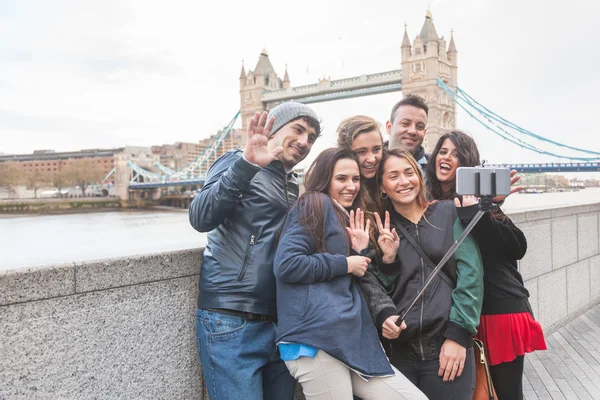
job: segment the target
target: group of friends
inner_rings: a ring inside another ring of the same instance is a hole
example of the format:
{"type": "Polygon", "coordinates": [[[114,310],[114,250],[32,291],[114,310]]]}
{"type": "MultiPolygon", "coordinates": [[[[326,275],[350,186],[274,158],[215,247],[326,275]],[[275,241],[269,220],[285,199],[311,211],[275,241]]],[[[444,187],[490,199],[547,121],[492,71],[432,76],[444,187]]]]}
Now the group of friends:
{"type": "MultiPolygon", "coordinates": [[[[505,198],[495,198],[496,207],[484,215],[413,306],[408,309],[435,267],[478,211],[478,198],[456,195],[456,168],[480,166],[480,156],[473,138],[456,129],[442,135],[429,156],[422,145],[427,130],[428,106],[422,98],[410,94],[395,104],[385,125],[390,142],[384,142],[381,125],[369,116],[357,115],[342,121],[338,128],[338,147],[322,150],[306,172],[301,196],[293,168],[306,157],[322,132],[319,118],[309,106],[292,102],[279,104],[268,113],[258,113],[248,122],[246,148],[227,152],[212,165],[203,188],[190,204],[190,224],[199,232],[209,232],[200,273],[198,307],[196,313],[196,342],[206,386],[211,399],[293,399],[297,380],[307,399],[472,399],[476,380],[473,337],[480,339],[484,345],[498,399],[523,399],[522,380],[525,353],[547,348],[540,324],[535,321],[517,262],[525,255],[527,244],[524,234],[499,208],[505,198]],[[397,321],[403,311],[407,317],[397,321]]],[[[511,193],[517,191],[518,176],[511,173],[511,193]]]]}

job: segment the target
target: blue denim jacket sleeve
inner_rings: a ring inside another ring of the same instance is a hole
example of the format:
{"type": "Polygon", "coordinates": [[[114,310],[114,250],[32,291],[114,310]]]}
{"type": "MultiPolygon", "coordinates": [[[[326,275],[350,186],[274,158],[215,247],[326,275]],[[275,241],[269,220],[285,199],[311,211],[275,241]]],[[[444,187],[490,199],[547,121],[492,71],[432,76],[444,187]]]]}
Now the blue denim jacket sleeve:
{"type": "Polygon", "coordinates": [[[236,151],[227,153],[218,159],[210,169],[204,186],[191,203],[189,210],[189,219],[193,228],[200,232],[209,232],[222,224],[232,210],[238,205],[254,176],[260,171],[260,167],[250,163],[242,157],[242,152],[236,151]]]}
{"type": "MultiPolygon", "coordinates": [[[[341,254],[318,253],[309,232],[297,221],[297,207],[293,207],[289,214],[277,250],[274,263],[274,275],[283,282],[307,284],[326,281],[348,274],[348,266],[346,256],[341,254]]],[[[326,203],[325,210],[325,218],[332,216],[331,205],[326,203]]]]}

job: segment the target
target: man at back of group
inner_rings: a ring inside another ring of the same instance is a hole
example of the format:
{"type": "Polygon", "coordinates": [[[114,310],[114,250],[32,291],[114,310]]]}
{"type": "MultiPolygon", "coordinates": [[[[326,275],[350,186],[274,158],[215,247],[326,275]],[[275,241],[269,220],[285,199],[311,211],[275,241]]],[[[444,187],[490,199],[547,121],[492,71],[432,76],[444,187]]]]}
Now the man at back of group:
{"type": "Polygon", "coordinates": [[[290,102],[279,105],[267,113],[257,113],[248,124],[246,148],[229,152],[218,159],[210,169],[204,186],[191,203],[189,211],[190,224],[199,232],[209,232],[200,273],[198,307],[196,314],[196,337],[199,356],[209,395],[213,399],[284,399],[293,399],[295,383],[279,355],[275,344],[276,298],[273,266],[278,232],[288,211],[298,197],[298,184],[292,168],[307,156],[320,132],[320,124],[314,111],[303,104],[290,102]]]}
{"type": "Polygon", "coordinates": [[[423,98],[413,94],[409,94],[394,105],[390,116],[390,120],[386,122],[386,127],[387,131],[390,136],[389,143],[389,149],[399,147],[407,150],[412,154],[419,164],[425,173],[429,157],[426,153],[422,145],[426,132],[428,119],[428,107],[423,98]]]}

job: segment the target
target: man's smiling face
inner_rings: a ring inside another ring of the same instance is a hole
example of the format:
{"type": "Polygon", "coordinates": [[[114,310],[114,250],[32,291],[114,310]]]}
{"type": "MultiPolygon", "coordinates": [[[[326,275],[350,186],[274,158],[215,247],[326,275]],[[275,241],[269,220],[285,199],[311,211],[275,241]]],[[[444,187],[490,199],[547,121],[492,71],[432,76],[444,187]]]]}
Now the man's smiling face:
{"type": "Polygon", "coordinates": [[[290,122],[277,131],[269,140],[269,148],[280,146],[284,149],[278,158],[286,168],[292,168],[305,158],[309,153],[318,136],[314,128],[310,126],[301,116],[300,118],[290,122]]]}

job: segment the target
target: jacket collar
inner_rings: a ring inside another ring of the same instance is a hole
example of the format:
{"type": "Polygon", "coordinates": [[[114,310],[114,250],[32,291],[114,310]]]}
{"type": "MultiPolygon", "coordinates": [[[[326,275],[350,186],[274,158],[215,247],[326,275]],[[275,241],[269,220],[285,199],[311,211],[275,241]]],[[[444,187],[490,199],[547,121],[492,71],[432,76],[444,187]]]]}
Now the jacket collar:
{"type": "Polygon", "coordinates": [[[427,156],[426,154],[423,146],[419,146],[419,147],[413,155],[415,159],[420,164],[428,163],[427,162],[427,156]]]}

